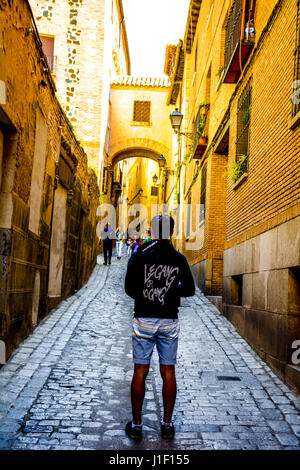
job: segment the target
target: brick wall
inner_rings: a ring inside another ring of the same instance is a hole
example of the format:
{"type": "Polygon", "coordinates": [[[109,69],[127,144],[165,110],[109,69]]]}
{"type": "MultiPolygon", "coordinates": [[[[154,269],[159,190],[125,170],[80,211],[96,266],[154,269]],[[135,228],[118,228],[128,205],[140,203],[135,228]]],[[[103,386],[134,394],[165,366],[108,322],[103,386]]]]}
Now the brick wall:
{"type": "MultiPolygon", "coordinates": [[[[292,109],[291,105],[296,27],[296,1],[283,1],[282,6],[274,23],[265,38],[264,43],[243,80],[244,85],[252,75],[253,85],[251,116],[249,174],[247,179],[240,188],[235,191],[232,188],[234,183],[229,179],[227,201],[226,240],[232,241],[243,233],[260,224],[265,224],[268,219],[285,211],[299,203],[300,187],[300,172],[299,163],[300,141],[300,131],[298,126],[294,131],[289,128],[292,109]]],[[[235,160],[236,118],[237,101],[243,86],[232,103],[230,126],[230,140],[229,163],[235,160]]]]}

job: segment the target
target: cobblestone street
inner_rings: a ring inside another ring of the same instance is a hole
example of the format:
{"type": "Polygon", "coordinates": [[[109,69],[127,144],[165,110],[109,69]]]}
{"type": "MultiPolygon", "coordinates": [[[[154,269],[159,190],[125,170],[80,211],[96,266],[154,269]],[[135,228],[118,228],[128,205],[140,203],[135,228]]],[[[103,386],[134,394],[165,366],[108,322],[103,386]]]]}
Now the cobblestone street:
{"type": "Polygon", "coordinates": [[[112,266],[103,266],[101,255],[87,285],[52,312],[20,346],[0,372],[1,390],[0,449],[145,449],[158,450],[185,449],[300,449],[300,400],[269,368],[237,333],[233,327],[207,300],[198,289],[194,297],[182,300],[180,315],[181,330],[179,346],[177,373],[178,392],[174,415],[176,434],[172,443],[160,439],[160,423],[162,407],[161,386],[157,353],[154,354],[147,382],[147,390],[143,410],[144,438],[139,444],[127,438],[124,431],[125,424],[131,418],[130,385],[133,369],[131,354],[131,329],[133,301],[125,295],[123,289],[126,261],[113,258],[112,266]]]}

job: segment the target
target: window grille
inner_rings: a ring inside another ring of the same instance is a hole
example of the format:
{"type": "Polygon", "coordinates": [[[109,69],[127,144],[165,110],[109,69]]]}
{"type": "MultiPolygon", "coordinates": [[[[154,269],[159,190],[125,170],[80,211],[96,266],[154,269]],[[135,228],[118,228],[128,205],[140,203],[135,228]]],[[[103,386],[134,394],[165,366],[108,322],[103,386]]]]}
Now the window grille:
{"type": "Polygon", "coordinates": [[[103,171],[102,188],[102,192],[105,194],[107,194],[108,188],[108,168],[106,167],[104,167],[103,171]]]}
{"type": "Polygon", "coordinates": [[[225,70],[228,68],[234,54],[239,43],[240,37],[241,28],[242,20],[242,0],[234,0],[234,1],[230,10],[226,26],[225,50],[224,53],[224,66],[225,70]]]}
{"type": "Polygon", "coordinates": [[[242,157],[248,157],[243,159],[243,163],[241,165],[241,174],[245,173],[248,167],[249,145],[250,130],[251,110],[252,83],[251,78],[242,93],[238,101],[237,122],[237,129],[236,152],[236,162],[241,162],[242,157]]]}
{"type": "Polygon", "coordinates": [[[158,192],[159,188],[154,186],[151,186],[151,196],[158,196],[158,192]]]}
{"type": "Polygon", "coordinates": [[[150,116],[151,102],[149,101],[134,101],[133,120],[135,122],[150,122],[150,116]]]}
{"type": "Polygon", "coordinates": [[[206,165],[202,168],[201,179],[201,183],[200,202],[200,222],[202,222],[205,218],[205,210],[206,192],[207,172],[207,165],[206,165]]]}
{"type": "Polygon", "coordinates": [[[190,236],[191,232],[191,220],[192,212],[191,193],[189,193],[188,198],[188,204],[186,218],[186,236],[187,240],[190,236]]]}

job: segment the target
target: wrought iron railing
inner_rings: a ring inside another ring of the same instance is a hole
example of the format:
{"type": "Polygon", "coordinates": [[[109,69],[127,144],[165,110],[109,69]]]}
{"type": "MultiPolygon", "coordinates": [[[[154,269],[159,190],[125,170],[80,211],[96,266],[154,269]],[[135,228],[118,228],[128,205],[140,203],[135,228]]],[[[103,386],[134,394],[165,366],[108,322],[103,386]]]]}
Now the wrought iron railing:
{"type": "Polygon", "coordinates": [[[201,137],[205,137],[207,138],[208,129],[209,113],[209,104],[204,104],[206,105],[200,105],[195,121],[194,125],[193,142],[193,149],[195,150],[198,144],[199,138],[201,137]]]}
{"type": "Polygon", "coordinates": [[[250,79],[244,89],[240,97],[238,102],[237,121],[237,129],[236,152],[236,166],[237,178],[243,174],[247,172],[248,168],[250,137],[251,110],[252,98],[252,79],[250,79]]]}
{"type": "Polygon", "coordinates": [[[224,67],[225,73],[228,68],[231,62],[233,56],[239,44],[241,32],[242,20],[242,0],[235,0],[230,10],[226,26],[225,44],[224,67]]]}

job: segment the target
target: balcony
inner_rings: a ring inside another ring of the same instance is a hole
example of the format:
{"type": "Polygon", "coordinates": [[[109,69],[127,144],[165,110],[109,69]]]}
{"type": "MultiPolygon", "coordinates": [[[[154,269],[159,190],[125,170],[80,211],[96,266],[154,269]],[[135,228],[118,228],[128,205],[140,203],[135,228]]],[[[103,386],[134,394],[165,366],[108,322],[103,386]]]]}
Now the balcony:
{"type": "Polygon", "coordinates": [[[49,67],[49,69],[52,75],[56,75],[57,60],[57,56],[50,55],[46,55],[49,67]]]}
{"type": "Polygon", "coordinates": [[[194,128],[193,149],[194,153],[193,154],[193,159],[201,159],[205,152],[208,144],[208,136],[209,114],[209,104],[203,104],[205,105],[200,105],[198,113],[195,122],[194,128]]]}
{"type": "Polygon", "coordinates": [[[253,19],[254,9],[250,10],[250,0],[234,0],[233,4],[230,10],[226,26],[225,42],[224,61],[224,66],[223,83],[237,83],[237,82],[254,46],[254,28],[253,19]]]}

